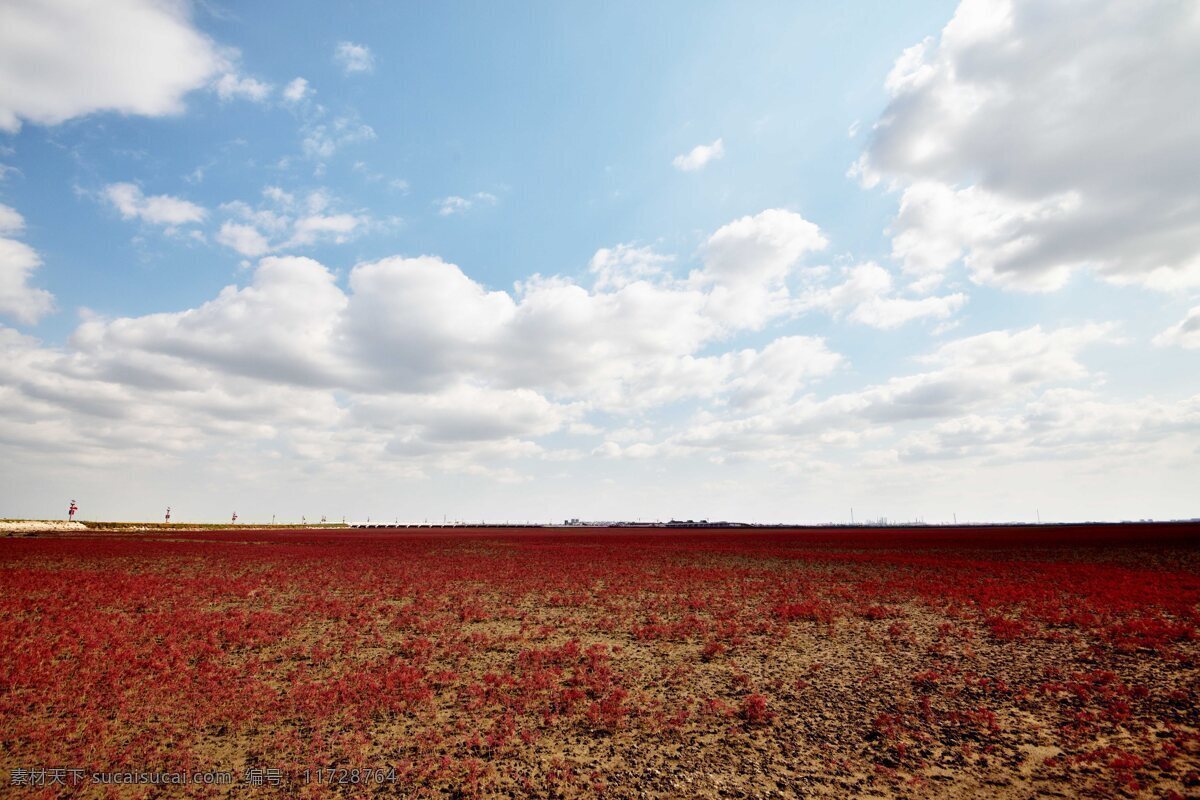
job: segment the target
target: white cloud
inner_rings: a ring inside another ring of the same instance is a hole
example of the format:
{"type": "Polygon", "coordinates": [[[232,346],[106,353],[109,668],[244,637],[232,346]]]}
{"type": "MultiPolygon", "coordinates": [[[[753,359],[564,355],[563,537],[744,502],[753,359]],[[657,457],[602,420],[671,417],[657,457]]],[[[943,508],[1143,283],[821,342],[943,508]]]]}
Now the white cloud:
{"type": "Polygon", "coordinates": [[[901,463],[974,459],[995,463],[1026,464],[1040,460],[1062,461],[1070,459],[1086,460],[1098,464],[1108,460],[1126,461],[1162,451],[1163,445],[1200,432],[1200,396],[1169,404],[1149,397],[1130,402],[1109,401],[1090,390],[1063,387],[1049,389],[1023,407],[987,415],[970,415],[942,422],[902,438],[894,451],[901,463]]]}
{"type": "Polygon", "coordinates": [[[249,257],[257,257],[265,254],[271,250],[271,246],[265,236],[252,225],[224,221],[216,237],[218,242],[233,249],[240,254],[249,257]]]}
{"type": "Polygon", "coordinates": [[[226,287],[216,298],[192,310],[110,321],[90,320],[79,327],[72,341],[80,350],[98,352],[158,354],[217,368],[222,372],[270,381],[303,385],[314,383],[337,384],[340,370],[331,347],[331,333],[348,301],[335,285],[334,276],[319,263],[302,257],[267,257],[260,262],[251,285],[244,288],[226,287]]]}
{"type": "Polygon", "coordinates": [[[334,59],[341,67],[345,74],[371,72],[374,68],[374,56],[368,47],[346,41],[338,42],[335,50],[334,59]]]}
{"type": "Polygon", "coordinates": [[[376,134],[372,127],[365,124],[352,117],[343,116],[335,119],[331,122],[306,126],[303,134],[302,147],[306,157],[314,159],[327,159],[344,146],[372,140],[376,138],[376,134]]]}
{"type": "MultiPolygon", "coordinates": [[[[778,393],[764,378],[777,360],[791,388],[824,373],[838,360],[817,340],[784,340],[762,352],[702,359],[691,356],[713,329],[690,290],[659,288],[638,281],[597,295],[557,278],[525,284],[517,296],[486,290],[455,267],[433,258],[391,259],[357,265],[350,273],[349,292],[339,289],[331,272],[309,258],[263,258],[248,287],[228,287],[210,302],[186,311],[112,320],[92,317],[79,326],[67,351],[48,348],[0,330],[0,385],[15,411],[0,423],[0,449],[20,441],[98,463],[136,453],[161,461],[222,442],[222,449],[264,448],[296,458],[405,464],[414,469],[484,475],[501,481],[521,478],[504,461],[576,457],[547,450],[536,440],[562,430],[596,430],[580,419],[592,408],[622,409],[726,391],[749,403],[764,392],[778,393]]],[[[622,450],[622,458],[649,458],[658,452],[650,445],[634,441],[622,450]]]]}
{"type": "Polygon", "coordinates": [[[296,103],[301,101],[313,93],[308,81],[302,77],[297,77],[288,83],[282,91],[282,95],[285,100],[292,103],[296,103]]]}
{"type": "Polygon", "coordinates": [[[723,139],[719,138],[707,145],[702,144],[695,147],[687,153],[676,156],[671,163],[678,170],[688,172],[701,169],[711,162],[720,159],[724,156],[724,150],[723,139]]]}
{"type": "Polygon", "coordinates": [[[1188,311],[1183,320],[1158,334],[1153,340],[1153,344],[1160,347],[1177,346],[1189,349],[1200,349],[1200,306],[1194,306],[1188,311]]]}
{"type": "Polygon", "coordinates": [[[638,280],[656,280],[664,276],[666,267],[674,261],[674,257],[657,253],[648,247],[640,247],[622,243],[614,248],[600,248],[593,256],[589,263],[589,271],[595,275],[595,289],[620,288],[638,280]]]}
{"type": "Polygon", "coordinates": [[[253,257],[311,246],[320,242],[344,243],[355,233],[364,229],[371,222],[365,215],[341,212],[328,213],[333,201],[324,190],[311,191],[301,198],[276,186],[266,186],[262,193],[267,203],[266,207],[254,208],[240,200],[224,204],[220,208],[241,221],[227,220],[222,224],[217,241],[248,257],[253,257]]]}
{"type": "Polygon", "coordinates": [[[291,238],[283,247],[300,247],[309,245],[321,238],[328,238],[337,243],[345,242],[348,236],[363,224],[363,219],[355,215],[342,213],[329,215],[315,214],[302,217],[296,220],[291,238]]]}
{"type": "Polygon", "coordinates": [[[1079,359],[1080,350],[1097,343],[1117,341],[1112,325],[1091,324],[1048,331],[1037,326],[1017,331],[1000,330],[968,337],[947,343],[919,361],[935,368],[931,371],[895,379],[857,394],[853,399],[859,413],[868,419],[884,422],[952,417],[972,412],[981,407],[1001,407],[1006,403],[1029,396],[1030,390],[1041,385],[1082,380],[1091,374],[1079,359]]]}
{"type": "Polygon", "coordinates": [[[468,210],[472,207],[473,203],[469,200],[460,196],[449,196],[439,201],[439,214],[443,216],[447,216],[468,210]]]}
{"type": "Polygon", "coordinates": [[[16,132],[24,121],[48,125],[100,111],[155,116],[182,112],[184,94],[205,85],[225,63],[213,42],[192,26],[184,3],[166,3],[149,0],[117,0],[81,6],[69,0],[16,0],[0,5],[0,130],[16,132]]]}
{"type": "Polygon", "coordinates": [[[971,336],[941,345],[932,353],[919,361],[946,369],[978,370],[982,373],[1003,375],[1005,380],[1020,383],[1035,381],[1080,379],[1089,374],[1078,360],[1078,353],[1086,347],[1102,342],[1119,342],[1114,325],[1095,323],[1046,331],[1039,325],[1017,331],[997,331],[971,336]]]}
{"type": "Polygon", "coordinates": [[[753,283],[783,279],[801,257],[810,252],[824,249],[828,243],[818,226],[796,213],[780,209],[770,209],[753,216],[746,216],[724,225],[711,235],[703,248],[704,275],[716,282],[726,284],[753,283]]]}
{"type": "MultiPolygon", "coordinates": [[[[828,267],[803,267],[805,257],[826,248],[828,243],[818,226],[798,214],[781,209],[770,209],[753,216],[746,216],[720,227],[699,249],[703,267],[691,272],[684,284],[701,292],[707,318],[726,331],[759,330],[772,319],[818,309],[876,328],[890,329],[920,318],[946,319],[964,305],[968,297],[961,292],[939,297],[908,298],[895,295],[891,274],[872,262],[843,269],[841,284],[821,285],[831,272],[828,267]]],[[[644,247],[621,245],[612,249],[602,249],[595,254],[589,268],[596,276],[596,289],[619,287],[638,280],[669,280],[666,270],[673,260],[644,247]]],[[[923,290],[928,287],[914,286],[909,290],[923,290]]]]}
{"type": "Polygon", "coordinates": [[[703,269],[692,273],[691,280],[701,286],[712,286],[707,298],[709,314],[733,328],[760,328],[769,319],[785,312],[791,306],[791,296],[785,281],[804,256],[827,246],[827,241],[817,226],[796,213],[780,209],[770,209],[753,216],[746,216],[725,225],[712,234],[702,248],[703,269]]]}
{"type": "MultiPolygon", "coordinates": [[[[944,461],[1077,457],[1157,446],[1200,429],[1200,401],[1138,405],[1107,401],[1095,391],[1102,378],[1083,359],[1090,348],[1118,344],[1115,326],[1103,324],[993,331],[948,342],[862,386],[843,388],[854,366],[824,338],[785,332],[748,346],[732,337],[806,308],[889,326],[931,298],[908,299],[885,270],[871,263],[838,270],[803,266],[803,259],[826,244],[819,230],[797,214],[774,210],[724,225],[699,250],[700,265],[684,278],[672,274],[673,260],[647,247],[621,245],[596,251],[584,285],[562,276],[533,276],[506,292],[488,287],[435,256],[394,257],[353,264],[343,282],[326,266],[306,257],[262,257],[246,285],[227,287],[206,303],[183,311],[117,319],[87,317],[64,348],[47,347],[0,327],[0,448],[6,455],[40,453],[94,466],[127,461],[133,453],[156,464],[216,451],[266,472],[288,463],[411,477],[442,472],[513,482],[539,464],[591,463],[585,452],[555,449],[558,435],[592,436],[593,458],[648,463],[699,459],[725,465],[759,464],[774,477],[819,476],[857,468],[877,477],[944,461]],[[783,297],[753,316],[731,316],[716,297],[765,287],[783,297]],[[837,373],[840,388],[830,394],[822,382],[837,373]]],[[[301,193],[274,186],[263,189],[262,207],[227,203],[226,243],[252,253],[293,239],[300,219],[337,219],[337,200],[320,191],[301,193]],[[260,237],[235,238],[239,224],[260,237]]],[[[313,235],[338,236],[347,223],[317,223],[313,235]]]]}
{"type": "MultiPolygon", "coordinates": [[[[263,258],[249,287],[228,287],[210,302],[186,311],[112,320],[91,317],[78,327],[67,350],[48,348],[0,327],[0,393],[11,412],[0,421],[0,449],[34,445],[96,463],[137,453],[159,461],[223,442],[222,451],[259,450],[293,459],[409,465],[410,470],[445,470],[509,481],[520,477],[502,463],[543,453],[532,440],[575,422],[582,410],[525,387],[486,386],[462,373],[446,372],[434,382],[417,381],[410,392],[380,392],[405,376],[404,367],[375,363],[367,342],[346,337],[373,336],[371,328],[351,326],[354,301],[399,310],[399,317],[423,311],[421,304],[437,295],[367,297],[341,292],[331,272],[309,258],[263,258]]],[[[352,282],[372,290],[404,285],[405,275],[384,264],[356,267],[352,282]]],[[[469,297],[473,283],[449,266],[439,272],[449,303],[469,297]]],[[[470,331],[442,327],[447,353],[470,331]]],[[[423,263],[412,277],[420,282],[423,263]]]]}
{"type": "Polygon", "coordinates": [[[727,383],[730,407],[740,410],[776,406],[790,399],[803,387],[815,379],[828,375],[844,363],[842,356],[829,350],[824,340],[818,337],[788,336],[775,339],[759,351],[745,350],[729,356],[731,380],[727,383]]]}
{"type": "Polygon", "coordinates": [[[203,222],[207,216],[207,210],[189,201],[167,195],[146,196],[137,185],[130,183],[116,183],[105,186],[104,196],[120,213],[124,219],[137,219],[152,224],[167,226],[174,226],[203,222]]]}
{"type": "MultiPolygon", "coordinates": [[[[752,413],[721,415],[708,411],[699,412],[686,429],[663,443],[667,449],[684,455],[700,453],[770,460],[785,464],[807,459],[829,447],[858,449],[877,441],[895,441],[898,433],[915,427],[921,437],[975,425],[982,416],[1034,415],[1038,403],[1062,384],[1077,383],[1093,376],[1078,357],[1086,347],[1117,341],[1112,325],[1093,324],[1047,331],[1038,326],[1018,331],[999,330],[950,342],[918,360],[929,370],[900,376],[858,390],[821,399],[808,395],[790,401],[788,392],[764,395],[746,409],[752,413]]],[[[892,452],[892,459],[901,461],[916,454],[907,441],[892,452]]],[[[733,403],[729,408],[738,413],[746,405],[733,403]]],[[[1080,427],[1082,421],[1056,427],[1080,427]]],[[[826,357],[826,368],[837,366],[826,357]]]]}
{"type": "Polygon", "coordinates": [[[499,201],[494,195],[486,192],[478,192],[469,197],[455,196],[449,196],[437,201],[439,215],[446,216],[464,213],[476,206],[481,204],[488,205],[494,205],[499,201]]]}
{"type": "Polygon", "coordinates": [[[875,298],[859,305],[850,315],[850,319],[879,329],[892,329],[914,320],[924,318],[945,319],[960,309],[966,302],[966,295],[962,293],[956,293],[940,297],[926,297],[917,299],[901,298],[875,298]]]}
{"type": "Polygon", "coordinates": [[[488,389],[468,384],[455,384],[440,392],[427,394],[399,394],[365,397],[353,406],[352,421],[394,436],[389,446],[392,452],[411,452],[414,447],[426,452],[439,448],[460,448],[471,443],[521,440],[550,434],[562,428],[576,413],[569,407],[553,403],[538,393],[526,389],[504,390],[488,389]]]}
{"type": "Polygon", "coordinates": [[[1009,201],[973,186],[963,189],[956,189],[936,182],[921,181],[910,185],[904,191],[895,223],[892,254],[910,274],[936,279],[953,263],[962,257],[977,281],[1018,289],[1048,291],[1063,287],[1074,269],[1085,266],[1084,262],[1060,262],[1032,272],[1013,272],[1003,266],[1033,245],[1033,240],[1023,232],[1030,227],[1066,219],[1077,211],[1081,202],[1078,193],[1071,192],[1027,202],[1009,201]]]}
{"type": "Polygon", "coordinates": [[[920,318],[945,319],[960,309],[967,302],[966,294],[959,293],[938,297],[907,298],[893,296],[893,280],[890,272],[872,262],[843,269],[843,282],[832,287],[811,289],[799,301],[800,307],[823,309],[835,315],[847,314],[850,320],[881,329],[891,329],[920,318]]]}
{"type": "Polygon", "coordinates": [[[294,206],[296,202],[294,194],[288,192],[277,186],[268,186],[263,189],[262,194],[277,205],[287,208],[294,206]]]}
{"type": "Polygon", "coordinates": [[[243,99],[261,103],[268,99],[273,88],[270,84],[262,82],[250,77],[240,76],[234,73],[224,73],[214,84],[214,89],[222,101],[229,101],[235,99],[243,99]]]}
{"type": "MultiPolygon", "coordinates": [[[[186,434],[200,405],[258,441],[274,441],[281,429],[266,395],[328,416],[286,435],[306,452],[339,452],[340,444],[313,442],[312,424],[330,437],[372,442],[366,452],[466,470],[473,453],[483,459],[540,457],[542,450],[532,439],[584,422],[580,416],[593,410],[621,414],[692,398],[722,398],[748,408],[767,396],[786,396],[841,363],[821,340],[796,336],[756,350],[701,357],[697,351],[722,337],[727,327],[709,317],[704,289],[666,274],[667,258],[639,248],[619,247],[603,251],[594,259],[601,284],[590,290],[563,278],[531,277],[512,293],[489,290],[452,265],[435,258],[392,258],[355,265],[344,292],[327,268],[307,258],[264,257],[248,287],[228,287],[210,302],[186,311],[115,320],[88,318],[72,336],[70,353],[57,354],[38,348],[25,355],[44,365],[28,400],[37,409],[58,403],[123,420],[127,430],[111,436],[146,436],[145,419],[178,431],[180,447],[194,434],[197,446],[215,433],[186,434]],[[496,416],[480,415],[481,406],[494,407],[496,416]],[[770,386],[770,372],[783,376],[770,386]],[[453,443],[471,443],[459,453],[453,443]],[[86,403],[77,398],[92,387],[86,403]]],[[[332,200],[319,191],[304,196],[269,186],[262,193],[270,208],[227,203],[223,208],[246,221],[227,220],[216,238],[250,257],[276,246],[264,231],[284,241],[307,235],[335,236],[351,229],[351,222],[330,211],[332,200]]],[[[81,426],[65,440],[89,441],[98,452],[104,448],[81,426]]]]}
{"type": "Polygon", "coordinates": [[[1179,112],[1194,105],[1194,76],[1200,73],[1200,26],[1190,4],[1091,1],[1052,5],[1034,0],[964,0],[941,34],[904,51],[885,82],[892,100],[875,125],[868,148],[852,171],[868,186],[884,179],[902,192],[900,212],[892,229],[894,253],[913,274],[940,273],[961,258],[974,280],[1020,290],[1045,291],[1062,287],[1072,273],[1086,268],[1117,284],[1140,284],[1167,291],[1200,285],[1200,218],[1184,210],[1200,205],[1200,116],[1179,112]]]}
{"type": "Polygon", "coordinates": [[[23,217],[14,209],[4,204],[0,204],[0,234],[8,234],[19,233],[24,230],[25,225],[23,217]]]}
{"type": "MultiPolygon", "coordinates": [[[[701,357],[699,350],[720,340],[728,328],[710,317],[704,289],[666,273],[670,259],[644,248],[621,246],[600,251],[593,260],[598,284],[590,290],[564,278],[534,276],[509,293],[488,289],[437,258],[392,258],[355,265],[343,292],[329,269],[307,258],[262,258],[248,287],[229,287],[194,310],[122,319],[87,318],[64,353],[29,345],[14,360],[31,373],[15,383],[30,419],[71,419],[70,431],[56,426],[54,436],[99,460],[109,447],[127,453],[160,428],[167,448],[182,452],[233,432],[264,447],[285,447],[309,457],[346,457],[348,447],[365,459],[392,459],[424,469],[477,471],[506,481],[520,476],[496,460],[563,457],[535,441],[560,430],[594,430],[581,418],[592,411],[623,415],[691,398],[749,408],[790,396],[842,363],[819,338],[787,337],[762,348],[701,357]],[[54,407],[74,409],[65,418],[54,407]],[[98,427],[95,417],[116,421],[98,427]]],[[[251,257],[273,246],[265,230],[282,239],[304,237],[304,220],[325,220],[308,228],[316,235],[338,235],[352,226],[329,209],[333,201],[321,191],[302,195],[267,186],[261,210],[239,202],[222,207],[247,221],[226,220],[217,239],[251,257]]],[[[648,457],[659,452],[645,442],[627,442],[621,457],[648,457]]],[[[33,441],[46,434],[45,424],[20,427],[19,435],[33,441]]]]}
{"type": "MultiPolygon", "coordinates": [[[[50,292],[30,286],[28,282],[31,275],[43,263],[35,250],[25,243],[0,235],[0,313],[23,323],[32,324],[54,309],[54,298],[50,292]]],[[[9,206],[0,204],[0,234],[20,234],[24,229],[24,218],[9,206]]]]}

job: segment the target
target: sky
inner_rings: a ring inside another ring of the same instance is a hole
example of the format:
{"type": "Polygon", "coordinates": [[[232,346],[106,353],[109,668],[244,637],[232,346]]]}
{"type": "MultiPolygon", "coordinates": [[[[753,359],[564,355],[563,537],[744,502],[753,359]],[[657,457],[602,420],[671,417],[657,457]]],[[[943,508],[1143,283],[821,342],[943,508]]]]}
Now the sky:
{"type": "Polygon", "coordinates": [[[721,519],[756,522],[1109,520],[1200,517],[1200,112],[1200,1],[1019,0],[826,3],[240,3],[172,0],[11,0],[0,6],[0,517],[60,518],[73,498],[83,519],[202,520],[497,521],[721,519]]]}

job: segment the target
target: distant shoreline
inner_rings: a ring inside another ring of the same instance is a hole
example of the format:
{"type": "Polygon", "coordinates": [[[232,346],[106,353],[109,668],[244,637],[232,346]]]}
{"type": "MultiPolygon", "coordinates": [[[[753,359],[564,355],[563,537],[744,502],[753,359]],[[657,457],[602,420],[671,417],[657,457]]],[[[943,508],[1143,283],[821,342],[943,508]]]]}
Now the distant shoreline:
{"type": "Polygon", "coordinates": [[[720,521],[619,522],[539,523],[277,523],[270,524],[227,523],[84,521],[0,519],[0,534],[11,536],[45,533],[99,533],[185,531],[236,531],[259,530],[292,531],[353,530],[453,531],[458,530],[558,530],[566,531],[649,530],[781,531],[786,530],[821,531],[916,530],[965,531],[983,529],[1059,529],[1067,527],[1093,527],[1148,526],[1157,528],[1200,525],[1199,518],[1180,520],[1075,521],[1071,522],[979,522],[939,523],[912,522],[876,523],[751,523],[720,521]]]}

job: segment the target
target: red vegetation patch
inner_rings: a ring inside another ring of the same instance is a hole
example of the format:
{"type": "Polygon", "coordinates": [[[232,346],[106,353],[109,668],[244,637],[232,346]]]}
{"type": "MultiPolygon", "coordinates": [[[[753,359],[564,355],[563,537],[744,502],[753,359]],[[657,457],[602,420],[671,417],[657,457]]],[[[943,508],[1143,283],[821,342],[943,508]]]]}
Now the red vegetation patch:
{"type": "MultiPolygon", "coordinates": [[[[288,789],[236,788],[239,796],[619,796],[727,796],[771,786],[784,795],[968,795],[1195,794],[1200,753],[1200,565],[1196,525],[985,530],[601,531],[510,530],[158,532],[0,539],[0,752],[8,769],[65,766],[92,771],[282,769],[288,789]],[[328,787],[300,783],[303,770],[381,767],[395,771],[386,782],[328,787]]],[[[209,797],[211,787],[186,786],[178,794],[209,797]]]]}

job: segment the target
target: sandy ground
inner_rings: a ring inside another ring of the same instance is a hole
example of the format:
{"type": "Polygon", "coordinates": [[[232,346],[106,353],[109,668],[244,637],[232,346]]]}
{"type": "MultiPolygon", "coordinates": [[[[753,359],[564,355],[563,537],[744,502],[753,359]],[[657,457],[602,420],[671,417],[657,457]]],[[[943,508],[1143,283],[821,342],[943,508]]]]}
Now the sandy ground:
{"type": "Polygon", "coordinates": [[[59,520],[0,520],[0,533],[8,534],[23,533],[82,531],[88,529],[82,522],[71,522],[59,520]]]}

